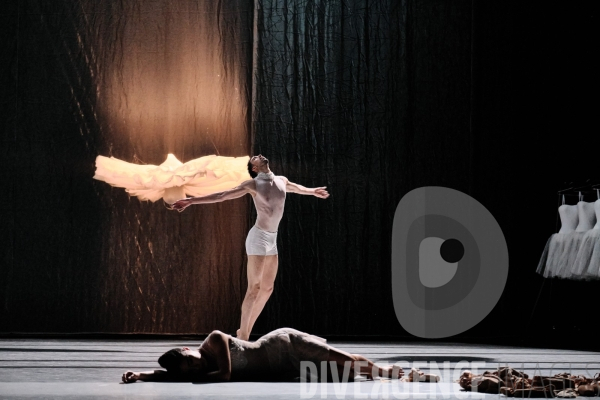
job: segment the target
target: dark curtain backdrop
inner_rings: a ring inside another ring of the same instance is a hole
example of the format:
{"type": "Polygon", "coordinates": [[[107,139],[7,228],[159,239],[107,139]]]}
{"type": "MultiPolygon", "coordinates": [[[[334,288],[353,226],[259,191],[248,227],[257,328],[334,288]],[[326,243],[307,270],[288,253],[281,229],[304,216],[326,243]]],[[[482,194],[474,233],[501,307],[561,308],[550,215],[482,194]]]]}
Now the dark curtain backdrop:
{"type": "MultiPolygon", "coordinates": [[[[124,1],[120,2],[12,0],[0,8],[3,56],[0,63],[2,136],[0,171],[2,175],[0,299],[0,332],[95,332],[204,333],[214,329],[235,330],[245,284],[244,237],[255,216],[249,198],[216,205],[197,206],[181,214],[169,212],[159,204],[141,203],[120,190],[92,180],[96,155],[111,155],[133,162],[159,164],[170,151],[183,161],[208,154],[241,155],[259,152],[269,157],[273,171],[306,186],[327,186],[332,196],[326,200],[289,194],[279,236],[280,268],[274,294],[256,324],[255,334],[286,325],[323,335],[406,335],[393,313],[390,282],[391,228],[394,211],[403,194],[419,186],[440,185],[464,191],[483,203],[500,223],[509,245],[510,271],[504,295],[490,316],[463,337],[508,338],[529,334],[542,341],[556,333],[555,314],[569,315],[569,302],[556,301],[557,289],[566,298],[597,292],[597,284],[554,283],[554,296],[534,270],[547,238],[556,230],[556,192],[565,181],[593,177],[595,154],[591,144],[594,109],[587,96],[598,88],[592,54],[595,8],[586,3],[572,6],[515,2],[388,0],[266,0],[252,1],[124,1]]],[[[564,333],[573,337],[573,323],[564,333]]]]}
{"type": "Polygon", "coordinates": [[[275,325],[291,325],[303,330],[337,334],[362,334],[401,333],[391,302],[391,231],[394,212],[402,195],[416,186],[437,184],[468,191],[473,182],[470,113],[472,104],[471,66],[472,10],[470,1],[451,2],[379,1],[362,0],[344,1],[277,1],[261,0],[258,20],[257,95],[253,129],[255,152],[269,155],[273,170],[305,186],[327,186],[332,196],[324,201],[302,196],[288,195],[285,217],[280,228],[280,273],[268,312],[258,326],[263,329],[275,325]]]}

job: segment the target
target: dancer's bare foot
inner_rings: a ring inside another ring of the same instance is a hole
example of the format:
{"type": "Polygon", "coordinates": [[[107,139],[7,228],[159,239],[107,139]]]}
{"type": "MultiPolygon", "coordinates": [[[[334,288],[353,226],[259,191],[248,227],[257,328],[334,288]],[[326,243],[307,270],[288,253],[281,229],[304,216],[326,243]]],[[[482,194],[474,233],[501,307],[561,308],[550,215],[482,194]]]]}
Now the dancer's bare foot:
{"type": "Polygon", "coordinates": [[[419,382],[424,374],[421,370],[418,369],[413,367],[409,373],[408,376],[408,381],[411,382],[419,382]]]}
{"type": "Polygon", "coordinates": [[[416,368],[413,367],[408,375],[408,381],[411,382],[439,382],[441,378],[438,376],[434,374],[426,374],[420,370],[416,368]]]}
{"type": "Polygon", "coordinates": [[[392,376],[395,378],[399,379],[403,377],[404,376],[404,372],[402,368],[401,367],[393,366],[392,369],[392,376]],[[398,376],[394,376],[394,371],[398,370],[397,375],[398,376]]]}
{"type": "Polygon", "coordinates": [[[241,329],[238,329],[236,332],[236,338],[240,339],[241,340],[248,341],[249,337],[249,335],[241,331],[241,329]]]}

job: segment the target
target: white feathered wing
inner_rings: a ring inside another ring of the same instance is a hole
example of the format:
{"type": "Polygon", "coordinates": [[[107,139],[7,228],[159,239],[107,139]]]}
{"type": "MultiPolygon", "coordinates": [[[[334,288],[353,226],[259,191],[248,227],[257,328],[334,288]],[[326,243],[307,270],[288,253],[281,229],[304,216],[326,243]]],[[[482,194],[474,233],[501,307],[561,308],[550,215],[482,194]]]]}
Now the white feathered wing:
{"type": "Polygon", "coordinates": [[[169,204],[187,196],[201,196],[230,189],[251,178],[247,170],[248,156],[238,157],[229,157],[210,155],[191,160],[182,164],[173,154],[169,154],[164,162],[160,165],[144,165],[129,163],[113,157],[97,156],[96,161],[96,172],[93,178],[105,182],[113,186],[124,188],[131,196],[136,196],[141,200],[148,200],[154,202],[162,198],[169,204]]]}

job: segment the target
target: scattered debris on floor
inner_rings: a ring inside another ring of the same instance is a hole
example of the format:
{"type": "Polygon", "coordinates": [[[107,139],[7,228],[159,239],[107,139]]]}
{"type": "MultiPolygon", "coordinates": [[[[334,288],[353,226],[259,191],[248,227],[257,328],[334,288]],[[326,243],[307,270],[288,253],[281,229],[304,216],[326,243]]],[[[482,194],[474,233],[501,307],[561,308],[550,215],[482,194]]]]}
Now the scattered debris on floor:
{"type": "Polygon", "coordinates": [[[591,397],[600,397],[600,373],[591,378],[581,375],[576,376],[566,373],[562,373],[551,376],[534,376],[530,379],[527,374],[509,367],[505,367],[492,371],[487,371],[482,374],[474,374],[468,370],[463,371],[458,381],[463,390],[492,394],[502,394],[508,397],[523,398],[546,398],[550,397],[567,398],[574,398],[578,396],[591,397]]]}

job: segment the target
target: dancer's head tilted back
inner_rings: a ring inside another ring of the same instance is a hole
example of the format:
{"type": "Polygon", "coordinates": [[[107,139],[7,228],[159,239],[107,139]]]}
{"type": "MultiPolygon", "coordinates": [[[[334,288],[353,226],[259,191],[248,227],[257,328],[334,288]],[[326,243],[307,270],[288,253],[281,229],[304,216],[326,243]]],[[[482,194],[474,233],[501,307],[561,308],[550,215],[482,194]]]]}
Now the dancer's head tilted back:
{"type": "Polygon", "coordinates": [[[248,171],[251,177],[254,178],[258,175],[259,172],[269,172],[269,160],[265,157],[260,154],[255,156],[251,157],[248,163],[248,171]]]}

